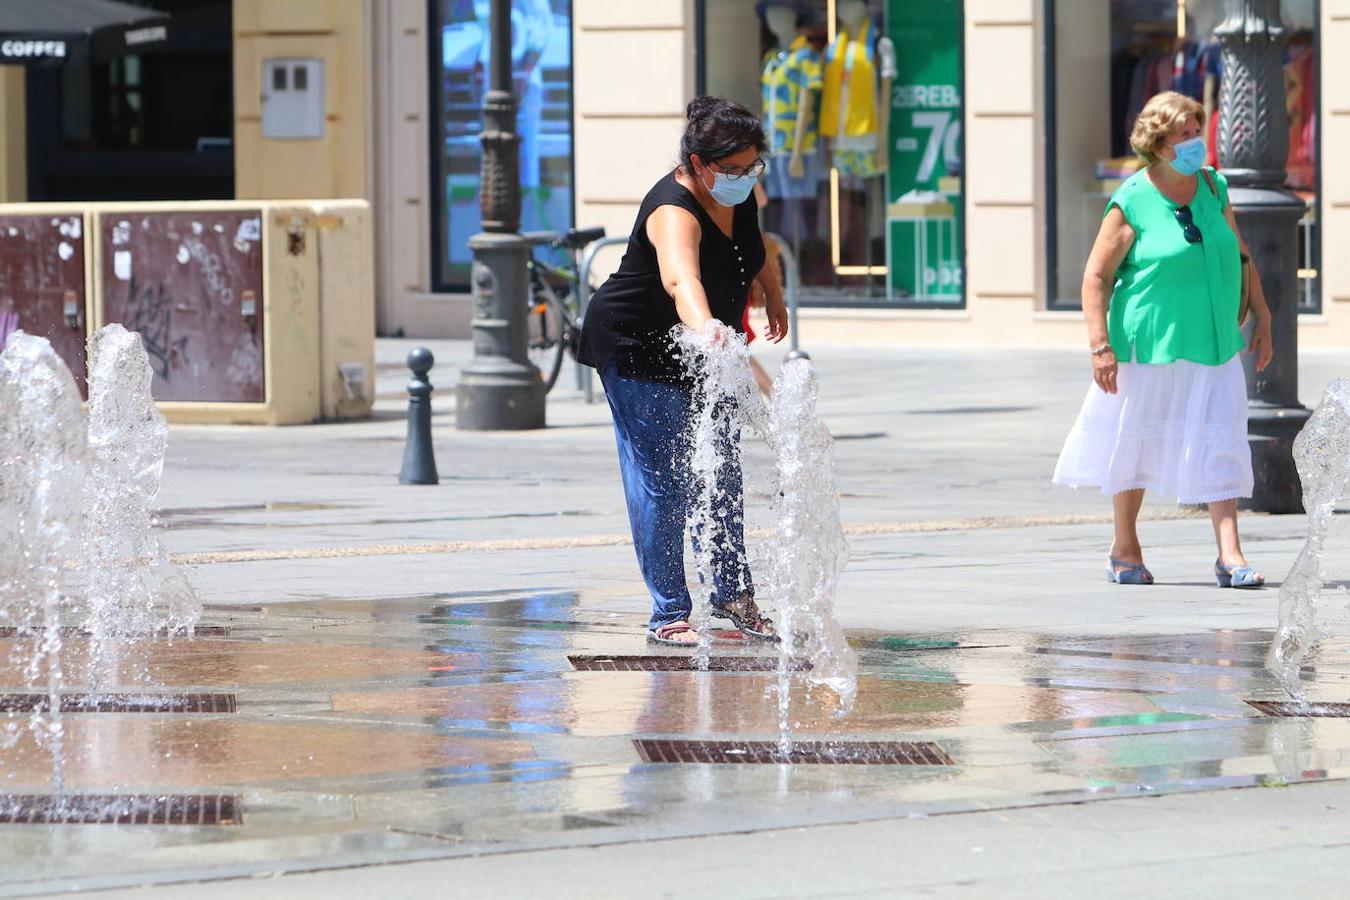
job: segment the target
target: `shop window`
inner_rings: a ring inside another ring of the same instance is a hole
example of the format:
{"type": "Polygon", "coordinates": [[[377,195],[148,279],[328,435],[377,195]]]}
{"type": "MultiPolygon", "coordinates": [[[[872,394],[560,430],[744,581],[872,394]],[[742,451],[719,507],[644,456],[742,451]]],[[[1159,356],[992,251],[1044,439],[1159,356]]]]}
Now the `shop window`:
{"type": "Polygon", "coordinates": [[[29,201],[100,200],[208,199],[233,197],[233,54],[230,0],[142,0],[137,4],[167,13],[172,23],[166,43],[108,59],[71,58],[59,65],[30,66],[26,73],[26,111],[29,201]]]}
{"type": "MultiPolygon", "coordinates": [[[[1142,166],[1128,144],[1129,131],[1142,103],[1161,90],[1178,90],[1204,104],[1210,165],[1224,166],[1217,149],[1217,117],[1222,79],[1222,52],[1213,31],[1223,22],[1225,0],[1114,0],[1088,3],[1075,0],[1045,0],[1047,109],[1050,134],[1047,144],[1050,308],[1080,309],[1080,286],[1085,263],[1110,194],[1142,166]]],[[[1320,236],[1317,213],[1320,172],[1317,136],[1318,10],[1317,0],[1283,0],[1282,11],[1290,36],[1286,54],[1285,77],[1290,128],[1286,187],[1304,199],[1308,210],[1299,224],[1299,296],[1301,312],[1320,312],[1320,236]]]]}
{"type": "MultiPolygon", "coordinates": [[[[482,105],[489,78],[490,0],[431,0],[432,143],[433,285],[436,290],[467,290],[472,256],[466,242],[481,229],[480,205],[482,105]]],[[[517,132],[520,136],[521,230],[565,230],[573,225],[572,48],[571,0],[512,0],[513,86],[518,107],[517,132]]]]}
{"type": "Polygon", "coordinates": [[[963,304],[964,240],[962,197],[963,5],[959,0],[767,0],[754,4],[741,0],[704,0],[700,5],[700,84],[707,93],[728,97],[760,111],[772,145],[764,187],[763,227],[782,236],[795,252],[801,267],[804,303],[820,305],[958,307],[963,304]],[[745,52],[750,37],[758,41],[758,55],[745,52]]]}

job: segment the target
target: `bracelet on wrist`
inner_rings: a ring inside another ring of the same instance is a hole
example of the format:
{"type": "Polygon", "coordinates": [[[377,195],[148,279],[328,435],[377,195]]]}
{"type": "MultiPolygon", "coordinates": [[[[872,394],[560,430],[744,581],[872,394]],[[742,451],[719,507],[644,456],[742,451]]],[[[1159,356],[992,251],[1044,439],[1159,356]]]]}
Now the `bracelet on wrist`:
{"type": "Polygon", "coordinates": [[[1102,355],[1112,350],[1112,344],[1108,341],[1091,348],[1091,355],[1096,356],[1102,355]]]}

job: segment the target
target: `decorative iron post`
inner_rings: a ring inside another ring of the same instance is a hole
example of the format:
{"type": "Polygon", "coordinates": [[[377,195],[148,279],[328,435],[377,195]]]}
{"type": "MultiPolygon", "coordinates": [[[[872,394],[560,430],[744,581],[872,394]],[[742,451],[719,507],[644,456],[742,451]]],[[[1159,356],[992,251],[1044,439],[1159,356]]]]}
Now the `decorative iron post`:
{"type": "Polygon", "coordinates": [[[474,300],[473,339],[474,357],[461,373],[456,392],[456,427],[461,430],[517,430],[545,427],[545,389],[538,370],[526,356],[529,244],[519,234],[521,204],[516,106],[512,90],[512,0],[492,0],[490,26],[491,37],[489,90],[485,94],[480,196],[483,233],[471,237],[468,242],[474,258],[471,277],[474,300]]]}
{"type": "Polygon", "coordinates": [[[1279,0],[1226,0],[1226,16],[1215,32],[1223,51],[1218,156],[1231,188],[1230,197],[1240,228],[1257,264],[1272,317],[1274,361],[1264,372],[1256,372],[1253,357],[1244,354],[1249,400],[1249,433],[1255,473],[1255,491],[1246,508],[1275,513],[1302,512],[1301,487],[1292,456],[1292,442],[1311,414],[1298,400],[1298,290],[1297,279],[1298,223],[1306,208],[1301,198],[1285,189],[1289,129],[1283,71],[1287,34],[1281,20],[1279,0]]]}
{"type": "Polygon", "coordinates": [[[431,426],[431,395],[433,391],[428,374],[434,363],[434,356],[426,347],[416,347],[407,355],[407,364],[412,373],[412,379],[407,387],[409,398],[407,418],[407,433],[403,460],[399,478],[400,484],[427,485],[437,485],[439,481],[435,460],[431,426]]]}

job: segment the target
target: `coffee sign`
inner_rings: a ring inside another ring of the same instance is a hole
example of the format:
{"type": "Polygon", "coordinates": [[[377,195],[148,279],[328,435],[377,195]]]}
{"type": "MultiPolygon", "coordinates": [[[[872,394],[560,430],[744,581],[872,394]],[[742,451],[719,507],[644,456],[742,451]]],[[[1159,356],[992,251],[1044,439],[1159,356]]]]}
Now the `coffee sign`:
{"type": "Polygon", "coordinates": [[[0,41],[0,61],[7,60],[25,61],[47,59],[64,59],[67,55],[67,45],[65,41],[57,40],[25,40],[11,39],[0,41]]]}

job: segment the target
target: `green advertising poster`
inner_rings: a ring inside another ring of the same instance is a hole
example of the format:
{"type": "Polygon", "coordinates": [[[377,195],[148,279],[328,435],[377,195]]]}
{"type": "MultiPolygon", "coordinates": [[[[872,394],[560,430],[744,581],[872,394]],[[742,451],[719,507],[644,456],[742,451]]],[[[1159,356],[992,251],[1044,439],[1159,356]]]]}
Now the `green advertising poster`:
{"type": "Polygon", "coordinates": [[[962,299],[962,199],[960,195],[962,148],[961,54],[963,18],[962,0],[887,0],[887,33],[895,46],[898,74],[892,86],[887,219],[888,247],[888,292],[891,300],[959,305],[962,299]]]}

